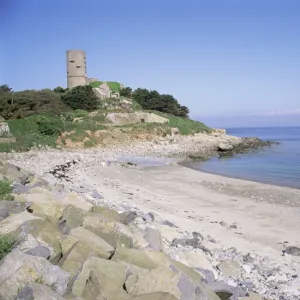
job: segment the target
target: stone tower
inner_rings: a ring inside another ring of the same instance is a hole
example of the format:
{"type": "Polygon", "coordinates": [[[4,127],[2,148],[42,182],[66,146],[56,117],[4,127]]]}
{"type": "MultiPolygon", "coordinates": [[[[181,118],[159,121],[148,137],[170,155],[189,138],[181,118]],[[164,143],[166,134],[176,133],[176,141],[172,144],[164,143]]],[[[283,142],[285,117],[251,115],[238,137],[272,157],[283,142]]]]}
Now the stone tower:
{"type": "Polygon", "coordinates": [[[69,50],[66,52],[67,62],[67,86],[69,89],[75,87],[75,86],[86,85],[87,74],[86,67],[86,56],[84,51],[80,50],[69,50]]]}

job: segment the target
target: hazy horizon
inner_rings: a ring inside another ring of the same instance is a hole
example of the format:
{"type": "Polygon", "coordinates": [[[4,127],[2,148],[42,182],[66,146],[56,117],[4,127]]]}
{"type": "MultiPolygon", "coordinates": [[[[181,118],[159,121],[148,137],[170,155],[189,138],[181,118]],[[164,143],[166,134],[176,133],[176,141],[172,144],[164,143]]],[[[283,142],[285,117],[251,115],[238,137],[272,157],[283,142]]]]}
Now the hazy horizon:
{"type": "Polygon", "coordinates": [[[272,126],[277,123],[287,126],[300,126],[300,38],[300,1],[267,0],[263,1],[213,0],[208,1],[189,0],[185,2],[174,0],[143,2],[137,0],[106,2],[90,0],[88,5],[82,5],[82,1],[74,0],[71,5],[67,1],[5,0],[0,2],[0,27],[3,43],[0,52],[3,73],[0,73],[0,84],[8,84],[15,90],[51,88],[58,86],[66,87],[66,49],[81,49],[86,51],[88,77],[117,81],[133,88],[141,87],[172,95],[182,104],[190,108],[192,118],[199,119],[212,127],[251,126],[255,122],[272,126]]]}

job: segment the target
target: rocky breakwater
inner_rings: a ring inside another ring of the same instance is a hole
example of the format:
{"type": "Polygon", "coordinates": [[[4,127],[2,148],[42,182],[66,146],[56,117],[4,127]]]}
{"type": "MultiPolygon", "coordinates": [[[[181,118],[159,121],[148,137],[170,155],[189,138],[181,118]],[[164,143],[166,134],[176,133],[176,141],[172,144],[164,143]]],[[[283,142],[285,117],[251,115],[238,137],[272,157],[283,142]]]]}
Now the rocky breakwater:
{"type": "MultiPolygon", "coordinates": [[[[223,250],[218,249],[216,241],[197,232],[181,232],[177,226],[152,213],[145,213],[127,205],[112,208],[104,205],[106,203],[96,191],[81,193],[70,192],[62,185],[51,185],[42,178],[10,163],[1,163],[0,168],[0,180],[11,180],[13,200],[0,200],[0,245],[2,258],[0,262],[0,300],[7,300],[44,300],[48,299],[115,300],[129,299],[144,300],[187,300],[191,299],[206,300],[258,300],[263,298],[258,292],[263,293],[265,299],[278,299],[280,295],[286,295],[282,290],[278,291],[279,283],[273,290],[262,282],[257,282],[257,274],[265,271],[264,266],[260,261],[260,269],[254,264],[255,258],[250,255],[243,257],[234,248],[223,250]],[[8,250],[4,241],[13,241],[14,247],[8,250]]],[[[287,299],[298,299],[287,294],[287,299]]]]}

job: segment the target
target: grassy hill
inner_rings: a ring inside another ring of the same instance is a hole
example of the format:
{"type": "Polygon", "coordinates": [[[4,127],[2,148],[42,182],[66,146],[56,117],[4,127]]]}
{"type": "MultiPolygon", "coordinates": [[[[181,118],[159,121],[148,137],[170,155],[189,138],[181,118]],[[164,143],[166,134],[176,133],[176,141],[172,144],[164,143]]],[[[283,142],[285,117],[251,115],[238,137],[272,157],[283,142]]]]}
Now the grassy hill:
{"type": "MultiPolygon", "coordinates": [[[[113,91],[119,92],[121,90],[121,86],[120,83],[111,81],[107,81],[106,83],[108,84],[109,88],[113,91]]],[[[96,81],[91,83],[88,85],[92,85],[91,86],[96,88],[100,86],[100,85],[105,82],[103,81],[96,81]]]]}

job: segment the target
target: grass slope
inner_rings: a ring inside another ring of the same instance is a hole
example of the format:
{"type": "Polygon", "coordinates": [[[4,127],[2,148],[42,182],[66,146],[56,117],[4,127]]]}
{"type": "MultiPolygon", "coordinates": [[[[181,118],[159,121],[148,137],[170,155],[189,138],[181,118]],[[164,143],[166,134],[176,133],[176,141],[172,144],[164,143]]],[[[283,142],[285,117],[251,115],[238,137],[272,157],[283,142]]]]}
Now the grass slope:
{"type": "MultiPolygon", "coordinates": [[[[107,83],[110,89],[110,90],[118,92],[122,89],[121,88],[120,83],[111,81],[107,81],[106,83],[107,83]]],[[[97,81],[90,83],[91,86],[96,88],[100,86],[100,85],[105,82],[102,81],[97,81]]]]}

